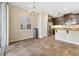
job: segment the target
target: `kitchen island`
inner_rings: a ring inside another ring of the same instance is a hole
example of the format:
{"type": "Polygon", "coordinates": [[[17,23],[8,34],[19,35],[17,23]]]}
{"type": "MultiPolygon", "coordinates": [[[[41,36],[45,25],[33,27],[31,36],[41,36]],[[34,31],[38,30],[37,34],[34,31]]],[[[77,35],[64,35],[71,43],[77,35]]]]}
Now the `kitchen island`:
{"type": "Polygon", "coordinates": [[[75,44],[79,45],[79,25],[54,25],[50,27],[55,30],[55,40],[58,40],[66,42],[75,44]]]}

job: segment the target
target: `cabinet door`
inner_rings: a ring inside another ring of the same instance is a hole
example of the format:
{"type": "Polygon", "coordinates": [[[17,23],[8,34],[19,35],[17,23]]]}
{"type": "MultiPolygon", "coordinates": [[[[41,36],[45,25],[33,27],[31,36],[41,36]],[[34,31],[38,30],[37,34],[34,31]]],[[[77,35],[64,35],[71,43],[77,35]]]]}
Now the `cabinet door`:
{"type": "Polygon", "coordinates": [[[59,18],[55,20],[55,24],[58,25],[63,25],[64,23],[64,22],[63,18],[59,18]]]}

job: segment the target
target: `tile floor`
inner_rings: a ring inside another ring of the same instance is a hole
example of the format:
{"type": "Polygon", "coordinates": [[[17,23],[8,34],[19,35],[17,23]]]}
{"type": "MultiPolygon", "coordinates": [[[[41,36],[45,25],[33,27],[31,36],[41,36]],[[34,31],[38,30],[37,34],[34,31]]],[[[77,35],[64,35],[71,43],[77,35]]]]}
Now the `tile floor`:
{"type": "Polygon", "coordinates": [[[6,49],[6,56],[79,56],[79,47],[75,47],[69,46],[65,44],[61,44],[56,42],[54,38],[54,36],[50,36],[45,38],[39,39],[35,40],[37,39],[28,39],[21,41],[13,43],[6,49]]]}

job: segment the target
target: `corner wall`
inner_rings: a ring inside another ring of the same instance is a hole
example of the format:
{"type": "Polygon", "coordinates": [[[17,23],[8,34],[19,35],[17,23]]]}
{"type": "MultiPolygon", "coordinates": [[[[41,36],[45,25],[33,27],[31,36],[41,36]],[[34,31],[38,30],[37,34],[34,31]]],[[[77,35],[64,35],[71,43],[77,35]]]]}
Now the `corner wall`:
{"type": "Polygon", "coordinates": [[[36,16],[34,16],[27,14],[27,11],[13,6],[11,4],[9,7],[9,16],[10,14],[9,19],[9,28],[10,32],[9,33],[10,37],[9,35],[10,42],[21,40],[32,38],[33,38],[33,28],[37,27],[36,26],[36,16]],[[31,22],[31,29],[27,29],[23,30],[20,29],[21,20],[23,16],[28,16],[30,18],[31,22]]]}
{"type": "Polygon", "coordinates": [[[47,28],[48,18],[48,14],[43,12],[40,12],[38,15],[38,24],[39,36],[38,34],[39,38],[47,37],[47,28]]]}

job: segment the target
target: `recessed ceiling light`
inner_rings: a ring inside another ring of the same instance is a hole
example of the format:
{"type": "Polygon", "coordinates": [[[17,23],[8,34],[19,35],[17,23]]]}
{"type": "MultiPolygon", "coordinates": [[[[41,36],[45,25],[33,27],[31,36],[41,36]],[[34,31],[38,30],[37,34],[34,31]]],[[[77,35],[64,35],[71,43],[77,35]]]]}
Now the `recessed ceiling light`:
{"type": "Polygon", "coordinates": [[[64,8],[65,11],[67,11],[67,8],[64,8]]]}

